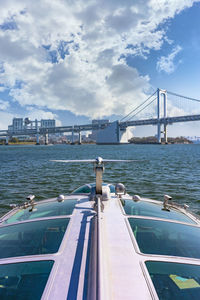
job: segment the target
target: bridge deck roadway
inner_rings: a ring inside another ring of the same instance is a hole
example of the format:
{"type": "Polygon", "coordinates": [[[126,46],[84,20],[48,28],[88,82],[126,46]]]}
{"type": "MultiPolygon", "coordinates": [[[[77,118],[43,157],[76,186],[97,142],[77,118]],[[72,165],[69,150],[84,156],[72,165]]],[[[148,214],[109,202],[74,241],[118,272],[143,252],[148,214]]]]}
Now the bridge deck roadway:
{"type": "MultiPolygon", "coordinates": [[[[86,131],[97,130],[106,128],[109,124],[110,123],[106,123],[102,124],[87,124],[83,125],[67,126],[58,127],[48,128],[38,128],[39,132],[38,133],[40,134],[44,134],[48,133],[52,134],[57,133],[71,132],[74,131],[74,133],[78,133],[81,131],[86,131]]],[[[23,129],[25,130],[9,131],[9,132],[6,130],[0,130],[0,136],[4,136],[11,135],[9,136],[31,135],[35,135],[37,134],[37,129],[23,129]]]]}
{"type": "Polygon", "coordinates": [[[131,121],[123,122],[120,123],[120,128],[124,129],[125,128],[133,126],[153,125],[157,125],[158,123],[163,124],[171,124],[179,122],[197,121],[199,121],[200,119],[200,115],[186,115],[188,116],[171,117],[165,118],[161,118],[158,120],[157,118],[140,120],[131,121]]]}
{"type": "MultiPolygon", "coordinates": [[[[158,123],[163,124],[171,124],[179,122],[198,121],[200,121],[200,115],[190,115],[186,116],[172,117],[164,118],[160,118],[159,120],[155,118],[143,120],[128,121],[119,123],[120,129],[125,129],[128,127],[134,126],[153,125],[157,125],[158,123]]],[[[102,129],[106,128],[110,123],[106,123],[102,124],[86,124],[84,125],[66,126],[50,128],[39,128],[39,134],[44,134],[48,133],[52,134],[57,133],[72,132],[73,130],[76,134],[77,133],[81,131],[88,131],[102,129]]],[[[13,132],[9,132],[6,130],[0,130],[0,136],[14,135],[18,136],[19,135],[33,135],[37,134],[37,130],[35,129],[24,129],[26,130],[22,130],[13,132]]]]}

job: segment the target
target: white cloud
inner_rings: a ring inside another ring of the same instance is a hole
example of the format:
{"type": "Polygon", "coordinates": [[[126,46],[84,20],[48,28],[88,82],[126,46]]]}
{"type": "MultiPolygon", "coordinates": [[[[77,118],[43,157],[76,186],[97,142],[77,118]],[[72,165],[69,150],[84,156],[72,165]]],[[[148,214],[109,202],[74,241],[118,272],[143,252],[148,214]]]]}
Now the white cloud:
{"type": "Polygon", "coordinates": [[[183,116],[186,114],[184,110],[184,108],[178,107],[173,104],[172,101],[168,101],[167,104],[167,115],[168,117],[183,116]]]}
{"type": "MultiPolygon", "coordinates": [[[[68,0],[46,1],[17,0],[0,1],[0,23],[5,24],[10,20],[15,23],[15,30],[0,30],[0,60],[4,72],[0,72],[0,82],[6,87],[10,89],[10,95],[23,106],[36,105],[43,108],[69,110],[78,115],[79,114],[91,117],[97,117],[128,112],[131,105],[136,104],[146,97],[149,86],[149,77],[140,75],[136,69],[128,66],[125,57],[129,55],[141,55],[145,57],[151,49],[159,50],[167,39],[165,31],[158,27],[161,23],[193,4],[196,0],[139,0],[135,1],[129,0],[104,0],[100,1],[94,0],[90,1],[82,0],[74,1],[68,0]]],[[[173,57],[163,63],[172,69],[173,57]]]]}
{"type": "MultiPolygon", "coordinates": [[[[57,115],[49,111],[45,111],[41,109],[37,109],[32,107],[29,107],[27,112],[24,115],[20,114],[14,114],[3,111],[0,110],[0,130],[7,130],[9,124],[10,126],[12,123],[13,118],[17,117],[19,118],[23,118],[27,117],[33,120],[38,119],[36,120],[47,119],[55,119],[56,121],[56,126],[62,126],[62,124],[57,115]]],[[[0,106],[1,108],[1,99],[0,101],[0,106]]]]}
{"type": "MultiPolygon", "coordinates": [[[[177,46],[176,46],[168,56],[161,56],[157,63],[157,70],[159,71],[163,71],[169,74],[175,71],[176,66],[175,61],[174,61],[177,55],[182,49],[179,45],[177,46]]],[[[181,62],[179,61],[177,64],[178,64],[181,62]]]]}
{"type": "Polygon", "coordinates": [[[0,111],[4,111],[4,110],[8,109],[9,105],[9,102],[4,100],[1,100],[0,98],[0,111]]]}
{"type": "Polygon", "coordinates": [[[0,112],[0,130],[7,130],[9,124],[10,126],[12,123],[12,119],[17,116],[15,115],[13,115],[13,114],[1,111],[0,112]]]}
{"type": "Polygon", "coordinates": [[[60,120],[59,120],[57,115],[52,113],[53,112],[47,111],[45,111],[41,109],[36,109],[32,107],[29,107],[28,112],[25,116],[32,120],[38,119],[36,120],[47,119],[55,119],[56,121],[56,126],[60,126],[62,125],[60,120]]]}

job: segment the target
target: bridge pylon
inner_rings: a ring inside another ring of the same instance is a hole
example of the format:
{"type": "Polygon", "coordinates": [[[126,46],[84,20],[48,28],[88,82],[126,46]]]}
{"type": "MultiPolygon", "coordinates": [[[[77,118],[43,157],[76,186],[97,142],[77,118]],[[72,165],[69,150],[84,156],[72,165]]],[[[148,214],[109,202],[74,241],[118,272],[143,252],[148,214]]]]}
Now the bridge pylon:
{"type": "Polygon", "coordinates": [[[36,118],[35,120],[36,134],[36,145],[40,145],[39,139],[40,137],[39,130],[38,121],[36,118]]]}
{"type": "Polygon", "coordinates": [[[72,126],[71,137],[71,145],[74,145],[74,126],[72,126]]]}
{"type": "Polygon", "coordinates": [[[82,137],[81,132],[80,130],[78,133],[78,144],[81,145],[82,141],[82,137]]]}
{"type": "Polygon", "coordinates": [[[45,145],[48,145],[49,140],[49,136],[48,133],[49,132],[45,133],[45,145]]]}
{"type": "Polygon", "coordinates": [[[9,145],[9,136],[7,134],[5,144],[8,145],[9,145]]]}
{"type": "Polygon", "coordinates": [[[167,91],[158,88],[157,91],[157,117],[158,121],[157,126],[157,142],[160,143],[161,143],[161,133],[164,133],[164,142],[167,143],[167,122],[164,123],[164,129],[165,130],[161,131],[161,123],[160,121],[161,117],[164,118],[165,120],[167,117],[167,91]],[[161,97],[163,97],[163,108],[161,105],[161,97]],[[161,114],[163,111],[163,117],[162,117],[161,114]]]}

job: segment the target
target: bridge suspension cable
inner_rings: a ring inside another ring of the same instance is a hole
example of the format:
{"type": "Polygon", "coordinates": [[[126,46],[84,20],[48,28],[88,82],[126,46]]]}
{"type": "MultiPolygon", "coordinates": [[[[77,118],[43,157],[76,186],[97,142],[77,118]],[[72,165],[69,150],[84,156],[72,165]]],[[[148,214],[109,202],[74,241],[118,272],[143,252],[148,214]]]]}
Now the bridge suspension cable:
{"type": "Polygon", "coordinates": [[[151,101],[150,101],[146,106],[142,108],[132,116],[128,119],[125,121],[129,121],[138,114],[151,104],[158,98],[156,97],[151,101]]]}
{"type": "MultiPolygon", "coordinates": [[[[156,94],[157,90],[152,94],[152,95],[148,97],[145,101],[135,108],[129,113],[120,120],[121,123],[124,119],[126,119],[127,118],[138,109],[143,105],[156,94]]],[[[149,103],[151,104],[155,99],[149,103]]],[[[132,117],[132,116],[128,119],[129,121],[132,117]]],[[[141,112],[143,109],[145,108],[141,109],[141,112]]],[[[148,103],[147,107],[149,105],[148,103]]]]}
{"type": "Polygon", "coordinates": [[[185,99],[193,101],[200,102],[200,99],[197,99],[185,96],[181,95],[178,94],[173,92],[167,91],[167,93],[173,95],[173,96],[177,96],[185,99]]]}

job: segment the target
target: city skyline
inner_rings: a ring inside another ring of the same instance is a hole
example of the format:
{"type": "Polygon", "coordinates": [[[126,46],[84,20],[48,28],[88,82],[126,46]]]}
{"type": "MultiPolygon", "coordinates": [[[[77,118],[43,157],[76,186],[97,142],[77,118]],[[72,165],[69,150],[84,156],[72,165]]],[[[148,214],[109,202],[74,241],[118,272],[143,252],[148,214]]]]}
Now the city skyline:
{"type": "MultiPolygon", "coordinates": [[[[74,3],[70,1],[58,1],[53,3],[49,0],[38,2],[10,0],[0,4],[0,129],[6,129],[11,122],[13,117],[28,117],[32,119],[56,119],[58,125],[69,125],[90,123],[92,119],[105,118],[112,120],[119,119],[144,100],[158,87],[196,98],[200,98],[198,84],[200,72],[200,1],[184,0],[180,1],[133,1],[128,0],[122,1],[78,1],[74,3]]],[[[199,135],[200,123],[193,123],[174,125],[169,128],[169,135],[199,135]]],[[[147,125],[145,128],[138,128],[133,131],[135,135],[151,135],[156,133],[156,128],[147,125]]]]}

